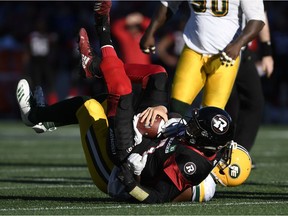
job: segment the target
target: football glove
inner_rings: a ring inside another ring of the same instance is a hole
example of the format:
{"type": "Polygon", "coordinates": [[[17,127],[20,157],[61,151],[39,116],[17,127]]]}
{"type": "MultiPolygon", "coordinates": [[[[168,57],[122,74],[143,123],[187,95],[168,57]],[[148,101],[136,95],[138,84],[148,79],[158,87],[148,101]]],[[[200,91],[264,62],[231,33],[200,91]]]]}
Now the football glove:
{"type": "Polygon", "coordinates": [[[146,164],[148,156],[148,154],[146,152],[142,155],[141,155],[137,153],[133,153],[128,157],[127,162],[128,166],[132,169],[135,175],[140,176],[142,171],[144,168],[146,164]]]}
{"type": "Polygon", "coordinates": [[[132,171],[130,169],[128,164],[127,163],[123,163],[120,168],[122,170],[118,173],[118,177],[119,179],[126,188],[126,191],[129,192],[133,190],[136,186],[137,184],[135,179],[134,178],[132,171]]]}
{"type": "Polygon", "coordinates": [[[142,141],[142,135],[139,131],[137,127],[137,122],[138,124],[140,114],[136,115],[134,115],[133,122],[133,126],[135,134],[134,137],[135,145],[137,145],[141,143],[142,141]]]}

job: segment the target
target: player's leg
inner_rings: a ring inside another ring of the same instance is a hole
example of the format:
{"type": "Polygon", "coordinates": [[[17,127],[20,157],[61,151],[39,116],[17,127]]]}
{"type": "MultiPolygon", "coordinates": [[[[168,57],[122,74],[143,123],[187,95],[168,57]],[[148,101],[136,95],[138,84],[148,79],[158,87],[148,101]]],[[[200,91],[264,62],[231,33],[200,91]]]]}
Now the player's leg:
{"type": "MultiPolygon", "coordinates": [[[[225,109],[229,114],[234,122],[236,123],[238,118],[239,112],[240,103],[239,98],[237,83],[237,76],[234,84],[229,98],[225,107],[225,109]]],[[[237,75],[238,76],[240,71],[239,70],[237,75]]],[[[236,124],[235,127],[237,127],[236,124]]]]}
{"type": "Polygon", "coordinates": [[[79,122],[81,134],[82,144],[87,161],[88,166],[93,180],[99,189],[106,193],[107,193],[107,185],[111,169],[112,169],[112,163],[109,158],[106,149],[107,130],[108,126],[106,116],[102,107],[97,101],[88,97],[77,97],[58,102],[52,105],[43,107],[36,107],[30,100],[30,90],[28,82],[26,80],[22,80],[19,84],[19,90],[17,96],[19,103],[23,121],[27,125],[32,126],[40,122],[57,122],[57,126],[62,125],[75,124],[79,122]]]}
{"type": "Polygon", "coordinates": [[[91,97],[85,96],[79,96],[61,101],[49,106],[43,107],[32,107],[31,112],[29,116],[29,119],[34,123],[51,121],[49,122],[55,122],[55,125],[60,126],[75,124],[78,124],[78,121],[76,115],[77,110],[85,103],[85,101],[89,99],[91,97]]]}
{"type": "Polygon", "coordinates": [[[203,60],[202,55],[195,52],[187,47],[184,47],[177,65],[176,72],[173,81],[172,85],[171,100],[171,112],[177,112],[184,116],[188,109],[191,104],[203,87],[205,83],[206,79],[206,75],[201,69],[203,65],[203,60]]]}
{"type": "Polygon", "coordinates": [[[107,107],[107,115],[109,123],[109,137],[110,137],[108,146],[114,163],[119,165],[129,155],[134,145],[134,139],[133,141],[134,134],[132,121],[134,113],[133,106],[133,99],[131,82],[125,71],[123,62],[119,59],[115,50],[111,39],[110,30],[109,14],[111,6],[111,1],[96,1],[94,9],[95,22],[96,31],[100,41],[102,60],[100,64],[100,68],[108,90],[107,107]]]}
{"type": "Polygon", "coordinates": [[[21,116],[24,123],[28,126],[34,126],[39,123],[44,122],[52,122],[58,126],[62,126],[72,124],[77,124],[78,122],[76,115],[77,111],[89,97],[82,96],[76,97],[61,101],[52,105],[48,106],[38,106],[35,100],[32,95],[29,84],[25,79],[19,81],[16,93],[17,99],[20,109],[21,116]]]}
{"type": "Polygon", "coordinates": [[[113,164],[109,157],[107,150],[108,125],[108,121],[105,113],[103,108],[100,103],[93,99],[90,99],[85,102],[77,111],[76,115],[79,123],[82,145],[90,174],[94,182],[99,189],[105,193],[107,193],[107,186],[109,179],[110,174],[113,167],[113,164]]]}
{"type": "Polygon", "coordinates": [[[17,89],[19,90],[17,96],[23,121],[27,126],[33,126],[41,122],[54,122],[58,126],[62,126],[72,124],[77,124],[78,122],[76,115],[77,111],[89,97],[76,97],[64,100],[49,106],[36,106],[35,102],[32,98],[29,85],[26,80],[22,80],[19,82],[19,86],[22,85],[22,88],[17,89]]]}
{"type": "Polygon", "coordinates": [[[238,74],[235,83],[236,88],[239,96],[238,99],[239,106],[239,110],[236,122],[236,129],[235,133],[234,140],[245,147],[249,151],[250,151],[254,143],[260,125],[263,112],[264,104],[264,97],[262,91],[261,81],[258,74],[254,61],[253,57],[248,53],[243,53],[241,62],[238,74]]]}
{"type": "Polygon", "coordinates": [[[203,100],[202,105],[205,106],[212,106],[224,109],[228,100],[234,84],[240,62],[240,57],[237,58],[233,66],[226,67],[225,65],[221,65],[221,62],[218,56],[212,56],[208,61],[205,67],[205,70],[207,74],[207,79],[203,96],[203,100]]]}
{"type": "Polygon", "coordinates": [[[141,83],[142,89],[140,96],[136,97],[135,104],[136,113],[141,112],[148,107],[162,105],[168,107],[168,87],[167,83],[168,76],[166,70],[162,66],[158,65],[148,64],[150,65],[136,64],[125,64],[124,66],[127,75],[130,79],[132,83],[141,83]]]}

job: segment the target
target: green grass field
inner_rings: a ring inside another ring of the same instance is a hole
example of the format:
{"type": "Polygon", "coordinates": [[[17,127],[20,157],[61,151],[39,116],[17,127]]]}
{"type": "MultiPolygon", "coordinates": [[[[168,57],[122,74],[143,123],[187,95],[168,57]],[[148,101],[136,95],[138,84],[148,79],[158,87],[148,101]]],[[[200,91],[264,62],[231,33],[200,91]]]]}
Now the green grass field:
{"type": "Polygon", "coordinates": [[[215,197],[209,203],[173,203],[148,205],[140,204],[117,203],[101,192],[93,185],[87,169],[77,126],[60,128],[56,132],[39,135],[19,122],[0,122],[0,215],[288,215],[288,127],[262,127],[251,155],[256,162],[258,168],[253,170],[247,182],[242,186],[235,188],[218,187],[215,197]]]}

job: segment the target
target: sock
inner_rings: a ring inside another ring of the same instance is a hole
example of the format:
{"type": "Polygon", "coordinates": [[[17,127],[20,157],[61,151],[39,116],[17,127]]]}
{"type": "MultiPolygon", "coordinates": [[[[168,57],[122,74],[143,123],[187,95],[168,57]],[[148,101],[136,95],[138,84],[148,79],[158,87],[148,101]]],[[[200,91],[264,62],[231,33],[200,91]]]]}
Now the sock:
{"type": "Polygon", "coordinates": [[[95,19],[96,25],[95,24],[96,31],[100,40],[100,45],[101,47],[107,45],[113,45],[111,38],[109,18],[108,16],[103,16],[95,15],[95,19]]]}

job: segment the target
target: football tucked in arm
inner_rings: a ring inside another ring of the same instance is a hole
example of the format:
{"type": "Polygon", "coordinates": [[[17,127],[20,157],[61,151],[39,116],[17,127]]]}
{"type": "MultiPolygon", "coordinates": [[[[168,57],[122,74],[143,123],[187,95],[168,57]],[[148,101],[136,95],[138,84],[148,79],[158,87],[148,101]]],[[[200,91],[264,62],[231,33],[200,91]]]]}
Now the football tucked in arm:
{"type": "Polygon", "coordinates": [[[140,118],[137,123],[137,128],[142,135],[143,136],[149,138],[156,138],[159,133],[161,132],[162,128],[165,123],[164,119],[161,116],[157,115],[154,122],[152,126],[148,125],[145,125],[145,121],[143,122],[142,123],[140,118]]]}

